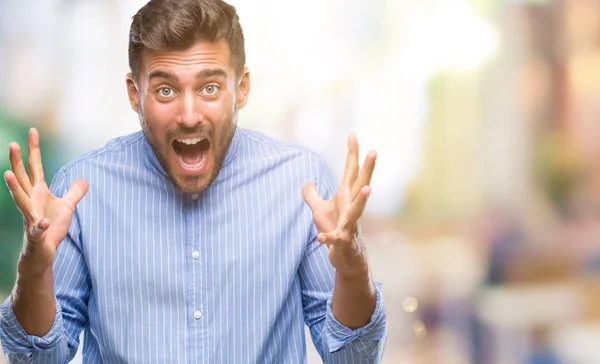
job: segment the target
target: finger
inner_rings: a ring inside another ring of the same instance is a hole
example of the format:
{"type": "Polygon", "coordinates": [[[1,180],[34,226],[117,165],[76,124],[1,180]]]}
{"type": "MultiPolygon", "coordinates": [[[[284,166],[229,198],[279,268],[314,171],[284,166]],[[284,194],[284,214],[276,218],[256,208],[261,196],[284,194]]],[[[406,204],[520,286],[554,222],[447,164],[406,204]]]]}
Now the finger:
{"type": "Polygon", "coordinates": [[[314,183],[310,182],[305,184],[302,189],[303,198],[313,212],[314,212],[323,201],[318,192],[316,187],[314,183]]]}
{"type": "Polygon", "coordinates": [[[16,177],[16,179],[26,194],[29,195],[32,187],[28,176],[25,169],[21,155],[20,146],[15,142],[11,142],[9,145],[9,158],[12,171],[16,177]]]}
{"type": "Polygon", "coordinates": [[[73,182],[71,186],[63,198],[63,200],[73,211],[77,205],[85,195],[88,189],[88,185],[86,181],[82,179],[78,179],[73,182]]]}
{"type": "Polygon", "coordinates": [[[351,198],[352,202],[358,195],[361,189],[365,186],[370,185],[373,173],[375,166],[377,155],[376,151],[370,151],[367,155],[364,163],[360,171],[357,179],[352,189],[351,198]]]}
{"type": "Polygon", "coordinates": [[[6,171],[4,174],[4,178],[13,198],[14,201],[18,209],[19,209],[28,223],[33,222],[35,218],[30,210],[29,201],[29,197],[22,188],[17,179],[15,175],[12,171],[6,171]]]}
{"type": "Polygon", "coordinates": [[[50,225],[49,221],[46,217],[36,224],[27,232],[29,241],[36,241],[40,239],[43,233],[47,230],[50,225]]]}
{"type": "Polygon", "coordinates": [[[329,233],[319,233],[317,236],[317,241],[323,244],[328,244],[330,245],[349,240],[348,236],[349,235],[345,233],[339,228],[329,233]]]}
{"type": "Polygon", "coordinates": [[[35,185],[40,182],[44,180],[44,175],[41,157],[41,153],[39,145],[39,131],[35,128],[31,128],[29,133],[28,152],[28,157],[30,180],[32,185],[35,185]]]}
{"type": "Polygon", "coordinates": [[[351,133],[348,138],[347,144],[348,148],[347,158],[346,163],[342,184],[350,190],[355,182],[358,175],[359,165],[358,159],[359,157],[359,148],[356,135],[357,134],[351,133]]]}
{"type": "Polygon", "coordinates": [[[364,186],[359,192],[357,197],[351,204],[348,210],[346,217],[346,224],[352,227],[355,227],[359,219],[362,215],[366,206],[369,195],[370,197],[371,190],[370,186],[364,186]]]}
{"type": "Polygon", "coordinates": [[[328,234],[324,233],[319,233],[317,236],[317,240],[318,242],[323,244],[327,244],[328,240],[328,234]]]}

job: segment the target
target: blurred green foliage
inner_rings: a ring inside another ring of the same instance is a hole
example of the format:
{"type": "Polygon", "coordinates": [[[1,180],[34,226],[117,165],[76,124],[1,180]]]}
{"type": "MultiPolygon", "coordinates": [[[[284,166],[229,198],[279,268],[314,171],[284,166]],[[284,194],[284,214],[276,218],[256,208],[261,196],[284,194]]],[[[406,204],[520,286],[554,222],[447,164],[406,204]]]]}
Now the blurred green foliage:
{"type": "MultiPolygon", "coordinates": [[[[0,296],[9,293],[14,283],[18,258],[22,246],[23,228],[23,217],[17,208],[5,183],[0,186],[0,296]]],[[[8,152],[8,144],[12,141],[16,141],[21,146],[22,156],[26,165],[28,131],[31,126],[38,124],[14,118],[0,104],[0,170],[2,174],[11,167],[8,152]]],[[[53,177],[60,167],[64,159],[59,148],[58,138],[40,129],[40,144],[46,181],[49,185],[53,177]]]]}

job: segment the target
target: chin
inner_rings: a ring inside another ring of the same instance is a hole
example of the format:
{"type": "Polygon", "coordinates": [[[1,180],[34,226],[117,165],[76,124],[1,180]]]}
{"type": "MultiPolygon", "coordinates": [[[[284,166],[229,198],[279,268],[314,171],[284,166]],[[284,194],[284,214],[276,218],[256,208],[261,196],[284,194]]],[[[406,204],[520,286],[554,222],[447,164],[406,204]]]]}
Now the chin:
{"type": "Polygon", "coordinates": [[[184,193],[189,194],[195,193],[199,193],[203,191],[211,185],[213,178],[210,176],[172,176],[171,178],[179,189],[184,193]]]}

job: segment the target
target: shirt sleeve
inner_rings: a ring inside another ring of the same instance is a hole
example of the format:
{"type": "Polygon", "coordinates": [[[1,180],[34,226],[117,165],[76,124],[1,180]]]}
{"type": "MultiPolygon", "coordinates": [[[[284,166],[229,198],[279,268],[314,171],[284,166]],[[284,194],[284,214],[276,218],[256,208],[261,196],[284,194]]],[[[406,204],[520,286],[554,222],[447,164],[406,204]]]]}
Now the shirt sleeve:
{"type": "MultiPolygon", "coordinates": [[[[335,271],[329,261],[327,247],[316,240],[316,230],[313,225],[313,232],[310,238],[305,257],[299,270],[305,321],[310,329],[312,340],[325,363],[378,363],[381,359],[387,334],[387,325],[384,302],[382,298],[380,283],[376,283],[377,299],[375,309],[368,324],[361,328],[353,330],[346,327],[336,320],[332,311],[331,304],[335,275],[335,271]]],[[[334,176],[325,164],[321,162],[320,174],[317,178],[317,187],[323,199],[329,199],[333,197],[337,188],[334,176]]]]}
{"type": "Polygon", "coordinates": [[[379,362],[381,358],[387,334],[387,328],[385,308],[381,292],[381,284],[376,281],[376,289],[377,293],[376,306],[368,324],[363,327],[354,330],[345,326],[335,319],[331,306],[331,297],[328,299],[325,325],[324,330],[325,338],[324,342],[325,348],[325,362],[329,363],[340,362],[335,359],[337,355],[344,358],[341,362],[348,362],[352,363],[352,357],[361,358],[358,362],[362,363],[379,362]],[[369,359],[373,361],[366,361],[363,359],[369,359]]]}
{"type": "MultiPolygon", "coordinates": [[[[80,226],[77,211],[67,235],[57,249],[53,266],[53,276],[56,305],[56,316],[51,330],[43,337],[28,335],[24,330],[14,314],[11,296],[0,306],[0,340],[9,363],[65,363],[69,361],[75,356],[79,343],[79,336],[87,321],[87,305],[90,289],[90,280],[80,243],[80,226]]],[[[63,196],[67,189],[65,172],[61,171],[54,179],[51,189],[53,194],[57,196],[63,196]]]]}
{"type": "Polygon", "coordinates": [[[1,306],[0,338],[9,363],[18,363],[47,362],[56,363],[65,362],[64,357],[61,353],[66,352],[66,343],[62,338],[63,327],[62,316],[62,310],[58,301],[56,303],[57,310],[54,323],[50,331],[43,337],[28,335],[24,330],[18,321],[12,308],[12,297],[9,297],[1,306]]]}

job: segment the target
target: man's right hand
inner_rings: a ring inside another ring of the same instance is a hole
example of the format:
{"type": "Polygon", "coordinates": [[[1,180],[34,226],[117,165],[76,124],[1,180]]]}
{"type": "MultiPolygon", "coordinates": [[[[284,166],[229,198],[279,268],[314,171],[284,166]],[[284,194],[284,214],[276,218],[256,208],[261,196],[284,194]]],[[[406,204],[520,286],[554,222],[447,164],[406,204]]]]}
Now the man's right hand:
{"type": "Polygon", "coordinates": [[[27,175],[21,156],[19,144],[12,142],[9,147],[11,170],[4,173],[4,177],[9,188],[14,201],[24,217],[25,231],[24,245],[18,266],[18,277],[12,297],[14,314],[27,334],[42,337],[48,333],[55,319],[56,307],[52,276],[52,265],[57,248],[67,235],[76,206],[86,193],[88,186],[84,180],[76,180],[62,199],[51,194],[45,181],[42,165],[38,131],[33,127],[29,132],[28,153],[29,176],[27,175]]]}
{"type": "Polygon", "coordinates": [[[19,277],[34,277],[43,275],[51,269],[55,253],[58,246],[64,239],[70,226],[74,211],[76,206],[86,193],[88,186],[86,182],[81,179],[74,181],[64,197],[60,198],[52,195],[45,181],[39,145],[39,132],[33,127],[29,132],[28,149],[28,156],[29,176],[27,175],[21,155],[19,146],[16,142],[9,143],[9,150],[11,170],[5,172],[4,177],[9,188],[14,201],[24,217],[25,229],[25,235],[23,251],[19,264],[19,277]]]}

